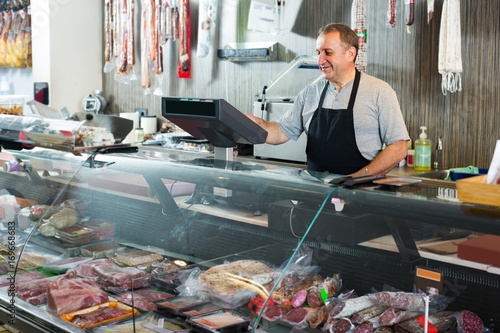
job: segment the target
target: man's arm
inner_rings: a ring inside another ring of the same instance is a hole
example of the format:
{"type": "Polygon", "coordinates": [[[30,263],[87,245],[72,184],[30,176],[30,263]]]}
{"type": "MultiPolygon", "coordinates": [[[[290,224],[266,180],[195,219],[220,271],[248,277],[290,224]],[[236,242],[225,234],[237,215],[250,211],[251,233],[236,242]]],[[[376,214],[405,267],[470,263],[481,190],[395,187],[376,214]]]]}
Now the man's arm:
{"type": "Polygon", "coordinates": [[[266,143],[276,145],[284,143],[290,139],[286,136],[285,136],[278,123],[273,121],[272,122],[266,121],[250,114],[245,115],[268,132],[268,137],[267,135],[266,143]]]}
{"type": "Polygon", "coordinates": [[[385,175],[393,168],[402,160],[406,157],[407,153],[407,144],[405,140],[399,140],[389,145],[366,166],[351,175],[367,174],[374,175],[385,175]]]}

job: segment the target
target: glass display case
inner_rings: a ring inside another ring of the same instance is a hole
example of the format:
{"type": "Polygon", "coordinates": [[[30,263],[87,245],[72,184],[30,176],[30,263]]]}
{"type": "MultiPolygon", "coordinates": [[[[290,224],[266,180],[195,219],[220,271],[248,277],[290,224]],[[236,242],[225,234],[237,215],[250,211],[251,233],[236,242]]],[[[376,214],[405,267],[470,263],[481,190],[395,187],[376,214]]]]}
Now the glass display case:
{"type": "MultiPolygon", "coordinates": [[[[339,184],[340,176],[310,173],[301,169],[241,160],[216,164],[213,159],[175,153],[145,151],[117,154],[65,153],[42,148],[0,153],[3,169],[0,173],[1,262],[0,321],[24,332],[116,332],[120,324],[129,333],[133,324],[158,330],[158,323],[171,331],[218,332],[241,331],[279,331],[297,329],[327,330],[345,317],[353,327],[364,322],[354,318],[347,305],[353,300],[369,302],[355,312],[376,306],[397,307],[391,311],[413,310],[419,316],[425,315],[425,309],[383,302],[383,296],[405,297],[422,302],[430,294],[430,317],[442,310],[453,324],[469,320],[473,311],[489,330],[499,326],[500,268],[495,240],[500,234],[500,210],[496,207],[460,203],[451,196],[442,195],[454,190],[453,182],[437,184],[423,181],[395,186],[380,183],[339,184]],[[478,240],[490,247],[474,247],[478,240]]],[[[377,328],[378,318],[365,322],[377,328]]]]}

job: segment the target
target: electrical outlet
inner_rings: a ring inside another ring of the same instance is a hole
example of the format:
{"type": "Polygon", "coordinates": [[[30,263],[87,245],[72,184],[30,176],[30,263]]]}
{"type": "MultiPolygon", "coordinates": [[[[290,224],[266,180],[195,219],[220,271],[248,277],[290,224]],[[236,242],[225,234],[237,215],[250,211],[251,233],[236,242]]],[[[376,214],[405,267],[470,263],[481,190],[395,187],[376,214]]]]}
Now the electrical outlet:
{"type": "Polygon", "coordinates": [[[148,109],[142,108],[135,108],[135,112],[139,113],[141,117],[147,115],[148,115],[148,109]]]}

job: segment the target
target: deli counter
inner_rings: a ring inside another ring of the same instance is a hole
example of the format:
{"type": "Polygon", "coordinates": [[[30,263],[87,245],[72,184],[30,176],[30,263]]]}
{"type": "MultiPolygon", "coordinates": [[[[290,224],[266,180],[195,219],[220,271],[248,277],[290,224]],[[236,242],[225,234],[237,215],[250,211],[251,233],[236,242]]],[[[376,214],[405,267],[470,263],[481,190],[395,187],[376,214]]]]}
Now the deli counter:
{"type": "MultiPolygon", "coordinates": [[[[437,327],[443,323],[438,314],[447,314],[444,331],[460,330],[471,322],[494,331],[500,324],[500,267],[482,254],[476,259],[465,259],[460,250],[467,254],[467,244],[500,236],[500,210],[496,207],[463,203],[442,195],[443,189],[423,181],[403,186],[390,186],[371,182],[352,186],[335,184],[339,176],[310,173],[301,169],[247,161],[217,161],[210,158],[174,153],[149,152],[100,154],[89,151],[76,154],[35,147],[31,150],[2,151],[0,159],[4,166],[0,174],[1,238],[0,321],[23,332],[117,332],[119,325],[148,325],[173,331],[281,331],[294,329],[346,331],[362,324],[371,325],[370,332],[381,326],[377,320],[390,309],[428,315],[429,323],[437,327]],[[377,306],[385,306],[376,316],[356,321],[346,305],[354,299],[370,302],[356,312],[377,306]],[[382,295],[422,300],[430,308],[409,308],[384,301],[382,295]],[[224,330],[203,316],[227,315],[235,320],[224,330]],[[92,316],[93,311],[110,310],[118,310],[107,316],[92,316]],[[185,304],[189,300],[193,308],[181,312],[175,302],[185,304]]],[[[401,332],[416,323],[416,317],[398,324],[401,332]]]]}

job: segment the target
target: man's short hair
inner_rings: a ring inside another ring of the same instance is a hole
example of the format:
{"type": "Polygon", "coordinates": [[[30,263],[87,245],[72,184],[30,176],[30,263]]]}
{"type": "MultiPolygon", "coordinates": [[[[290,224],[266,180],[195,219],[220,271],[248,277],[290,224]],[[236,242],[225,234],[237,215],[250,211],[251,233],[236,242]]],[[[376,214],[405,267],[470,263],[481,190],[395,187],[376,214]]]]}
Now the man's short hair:
{"type": "Polygon", "coordinates": [[[327,34],[331,32],[335,32],[335,31],[339,33],[341,42],[343,43],[346,50],[351,46],[355,47],[356,53],[354,60],[355,63],[358,54],[359,46],[359,38],[357,34],[350,28],[350,26],[344,23],[331,23],[326,25],[319,29],[318,34],[319,35],[323,34],[327,34]]]}

